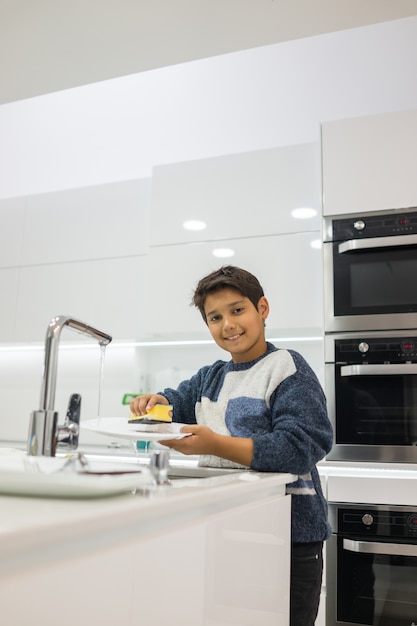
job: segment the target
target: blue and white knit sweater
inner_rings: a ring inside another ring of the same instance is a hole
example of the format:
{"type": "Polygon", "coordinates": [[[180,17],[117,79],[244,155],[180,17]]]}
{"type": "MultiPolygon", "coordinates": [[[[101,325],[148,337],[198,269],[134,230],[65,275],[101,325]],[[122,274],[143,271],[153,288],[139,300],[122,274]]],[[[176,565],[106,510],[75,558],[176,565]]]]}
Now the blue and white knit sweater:
{"type": "MultiPolygon", "coordinates": [[[[318,379],[303,357],[293,350],[278,349],[268,342],[266,353],[253,361],[242,363],[218,361],[202,368],[190,379],[182,382],[176,390],[168,388],[161,393],[173,406],[174,421],[185,423],[196,423],[208,426],[217,433],[253,439],[254,451],[251,469],[258,471],[287,472],[298,476],[298,480],[287,487],[287,493],[292,494],[292,542],[312,542],[326,539],[331,533],[327,518],[327,504],[323,496],[316,464],[328,453],[332,444],[332,429],[327,414],[325,397],[318,379]]],[[[242,467],[230,461],[213,456],[201,456],[200,465],[218,467],[242,467]]]]}

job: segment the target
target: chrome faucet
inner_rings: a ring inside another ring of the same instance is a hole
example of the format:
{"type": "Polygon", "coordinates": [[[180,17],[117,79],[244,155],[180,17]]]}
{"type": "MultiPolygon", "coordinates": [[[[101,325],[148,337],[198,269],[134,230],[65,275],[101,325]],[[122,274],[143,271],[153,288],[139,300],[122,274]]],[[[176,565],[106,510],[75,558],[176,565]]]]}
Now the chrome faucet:
{"type": "Polygon", "coordinates": [[[56,386],[58,350],[60,336],[63,328],[67,326],[82,334],[89,336],[98,341],[101,346],[105,346],[111,342],[111,336],[83,322],[68,316],[60,315],[53,318],[49,324],[46,335],[44,365],[40,403],[40,409],[32,412],[30,420],[27,448],[27,454],[37,456],[55,456],[59,433],[63,433],[71,448],[72,439],[78,442],[78,424],[67,419],[64,426],[58,426],[58,414],[54,409],[56,386]]]}

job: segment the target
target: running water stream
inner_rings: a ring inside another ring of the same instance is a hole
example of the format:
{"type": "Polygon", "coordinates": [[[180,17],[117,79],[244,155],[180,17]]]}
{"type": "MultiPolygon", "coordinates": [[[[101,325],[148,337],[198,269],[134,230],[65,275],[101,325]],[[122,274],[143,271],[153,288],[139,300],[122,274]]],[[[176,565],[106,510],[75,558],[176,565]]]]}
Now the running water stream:
{"type": "Polygon", "coordinates": [[[97,415],[98,419],[98,423],[100,426],[101,413],[102,391],[103,387],[104,373],[105,355],[106,349],[106,345],[100,344],[100,365],[99,382],[98,405],[97,415]]]}

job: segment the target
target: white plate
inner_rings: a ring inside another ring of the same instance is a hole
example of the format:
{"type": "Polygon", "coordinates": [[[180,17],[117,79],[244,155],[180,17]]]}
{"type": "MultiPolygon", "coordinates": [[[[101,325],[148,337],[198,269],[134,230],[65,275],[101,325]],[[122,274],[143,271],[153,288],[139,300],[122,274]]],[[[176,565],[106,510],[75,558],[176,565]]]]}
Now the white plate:
{"type": "Polygon", "coordinates": [[[80,422],[80,427],[105,435],[133,440],[148,441],[159,441],[184,437],[189,435],[180,432],[181,427],[185,425],[181,423],[145,424],[129,424],[127,418],[115,417],[101,417],[80,422]]]}
{"type": "Polygon", "coordinates": [[[132,465],[126,466],[107,463],[102,465],[91,463],[90,471],[94,473],[58,472],[67,459],[52,457],[28,457],[24,455],[1,455],[0,460],[0,494],[68,498],[94,498],[115,495],[132,491],[149,486],[152,480],[148,468],[140,468],[140,471],[131,471],[136,468],[132,465]],[[124,469],[128,473],[121,473],[124,469]]]}

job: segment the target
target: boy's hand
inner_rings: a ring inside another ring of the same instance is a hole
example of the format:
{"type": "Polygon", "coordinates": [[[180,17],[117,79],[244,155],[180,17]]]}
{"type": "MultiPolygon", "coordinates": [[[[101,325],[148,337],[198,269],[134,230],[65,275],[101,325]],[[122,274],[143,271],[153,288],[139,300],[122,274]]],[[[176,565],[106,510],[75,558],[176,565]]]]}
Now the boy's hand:
{"type": "Polygon", "coordinates": [[[168,400],[164,397],[158,394],[146,394],[135,397],[130,403],[130,410],[132,414],[142,416],[146,414],[155,404],[162,404],[167,405],[169,404],[168,400]]]}
{"type": "Polygon", "coordinates": [[[253,440],[249,438],[240,438],[216,433],[207,426],[199,425],[186,425],[181,428],[181,433],[191,433],[191,435],[180,439],[165,440],[158,442],[163,445],[187,455],[212,455],[224,458],[237,463],[250,467],[253,457],[253,440]]]}
{"type": "Polygon", "coordinates": [[[165,440],[158,442],[184,454],[192,455],[211,454],[215,454],[216,442],[219,437],[220,436],[208,427],[200,425],[186,425],[181,428],[181,433],[189,433],[192,435],[179,439],[165,440]]]}

